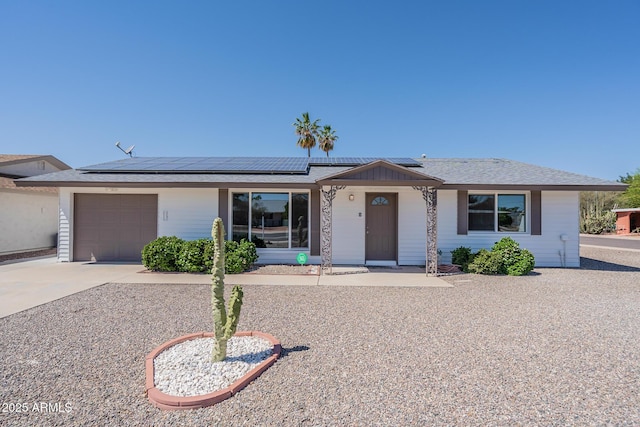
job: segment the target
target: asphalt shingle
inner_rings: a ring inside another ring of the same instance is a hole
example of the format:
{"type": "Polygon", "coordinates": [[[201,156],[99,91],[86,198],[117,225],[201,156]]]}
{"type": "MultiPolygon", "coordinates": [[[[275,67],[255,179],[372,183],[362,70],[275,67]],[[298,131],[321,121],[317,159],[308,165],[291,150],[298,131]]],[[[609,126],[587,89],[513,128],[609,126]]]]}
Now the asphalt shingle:
{"type": "MultiPolygon", "coordinates": [[[[409,169],[444,180],[443,188],[454,186],[512,186],[533,187],[538,186],[547,188],[560,187],[574,187],[586,190],[623,190],[627,187],[621,183],[505,159],[443,158],[439,159],[417,159],[422,166],[409,169]]],[[[138,172],[109,172],[109,163],[100,164],[101,173],[81,170],[68,170],[19,180],[23,185],[58,186],[121,184],[125,185],[138,184],[163,186],[164,184],[197,185],[207,184],[225,186],[231,184],[307,185],[314,186],[318,180],[352,168],[352,166],[318,166],[311,163],[307,173],[280,173],[276,172],[242,173],[234,173],[212,170],[206,173],[185,173],[181,171],[169,172],[150,169],[138,172]]],[[[120,170],[127,159],[111,162],[120,170]]],[[[281,158],[284,162],[292,158],[281,158]]]]}

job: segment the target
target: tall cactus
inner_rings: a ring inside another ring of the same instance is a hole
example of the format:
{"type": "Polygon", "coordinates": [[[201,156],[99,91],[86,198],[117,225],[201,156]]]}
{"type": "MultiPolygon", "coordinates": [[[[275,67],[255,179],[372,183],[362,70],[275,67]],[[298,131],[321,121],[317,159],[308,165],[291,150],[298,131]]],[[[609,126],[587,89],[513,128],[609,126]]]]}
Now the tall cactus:
{"type": "Polygon", "coordinates": [[[216,218],[213,223],[212,232],[214,248],[214,257],[212,271],[212,309],[215,335],[212,356],[212,362],[218,362],[226,359],[227,342],[235,333],[239,319],[242,304],[243,292],[242,288],[237,285],[233,287],[229,301],[228,308],[228,314],[225,309],[224,290],[225,257],[224,242],[224,228],[222,218],[216,218]]]}

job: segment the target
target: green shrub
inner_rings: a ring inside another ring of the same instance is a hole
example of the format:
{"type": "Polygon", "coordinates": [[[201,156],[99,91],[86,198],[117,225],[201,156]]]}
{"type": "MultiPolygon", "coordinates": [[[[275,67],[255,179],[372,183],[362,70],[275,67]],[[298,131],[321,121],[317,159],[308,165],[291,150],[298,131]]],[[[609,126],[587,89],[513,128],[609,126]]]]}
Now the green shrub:
{"type": "Polygon", "coordinates": [[[482,248],[475,256],[472,262],[468,266],[468,271],[472,273],[494,275],[499,274],[502,264],[502,255],[496,252],[490,251],[482,248]]]}
{"type": "Polygon", "coordinates": [[[232,274],[240,273],[249,269],[253,263],[257,262],[258,256],[255,244],[244,239],[241,239],[240,243],[233,241],[225,241],[225,269],[227,273],[232,274]]]}
{"type": "Polygon", "coordinates": [[[520,248],[518,243],[510,237],[505,237],[493,245],[492,252],[500,253],[501,259],[501,265],[498,274],[520,275],[526,275],[533,269],[535,262],[533,255],[528,250],[520,248]]]}
{"type": "Polygon", "coordinates": [[[452,257],[452,264],[461,266],[462,270],[466,272],[468,271],[468,267],[469,263],[474,259],[474,255],[469,247],[460,247],[451,251],[452,257]]]}
{"type": "MultiPolygon", "coordinates": [[[[214,245],[211,239],[201,239],[190,241],[186,241],[174,236],[163,236],[147,244],[142,251],[142,258],[144,266],[149,270],[167,272],[188,272],[192,273],[211,272],[213,264],[214,245]]],[[[255,244],[242,238],[240,243],[233,241],[225,241],[225,268],[228,273],[240,273],[247,270],[258,258],[255,244]]]]}
{"type": "Polygon", "coordinates": [[[213,253],[214,251],[212,239],[197,239],[199,240],[185,241],[183,244],[176,263],[178,270],[182,272],[199,273],[210,272],[213,264],[213,253]]]}
{"type": "Polygon", "coordinates": [[[529,251],[525,249],[521,249],[520,255],[516,261],[512,264],[507,267],[507,274],[514,276],[520,276],[525,275],[532,271],[535,264],[535,260],[533,254],[529,251]]]}
{"type": "MultiPolygon", "coordinates": [[[[493,245],[491,251],[484,249],[475,254],[465,271],[480,274],[506,274],[516,276],[520,276],[525,275],[532,271],[535,265],[535,259],[532,253],[525,249],[521,249],[518,243],[510,237],[505,237],[493,245]]],[[[466,253],[465,248],[458,248],[458,255],[462,256],[466,253]]]]}
{"type": "Polygon", "coordinates": [[[144,247],[142,251],[142,261],[144,266],[148,269],[154,271],[162,271],[167,272],[178,271],[177,260],[182,248],[184,241],[176,236],[162,236],[151,242],[144,247]]]}
{"type": "Polygon", "coordinates": [[[499,269],[498,274],[507,274],[508,267],[514,264],[518,261],[520,255],[520,251],[519,244],[514,240],[510,237],[505,237],[499,241],[494,244],[491,250],[493,252],[499,253],[501,258],[501,264],[499,269]]]}

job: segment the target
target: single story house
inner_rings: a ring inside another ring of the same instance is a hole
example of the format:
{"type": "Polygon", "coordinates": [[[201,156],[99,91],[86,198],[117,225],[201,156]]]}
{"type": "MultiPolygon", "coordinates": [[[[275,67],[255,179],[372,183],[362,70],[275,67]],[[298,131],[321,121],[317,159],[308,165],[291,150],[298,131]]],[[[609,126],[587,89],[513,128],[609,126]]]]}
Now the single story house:
{"type": "Polygon", "coordinates": [[[30,186],[16,186],[13,180],[17,179],[70,169],[70,167],[53,156],[47,155],[28,155],[0,154],[0,255],[32,251],[52,248],[56,246],[58,227],[58,189],[54,187],[30,186]]]}
{"type": "Polygon", "coordinates": [[[505,159],[380,158],[222,157],[134,157],[106,163],[19,180],[18,185],[59,187],[60,200],[58,257],[60,261],[119,261],[140,260],[141,247],[158,236],[173,235],[186,239],[208,238],[213,218],[220,216],[224,221],[228,238],[253,240],[259,248],[260,263],[294,263],[299,252],[307,253],[309,262],[328,268],[333,264],[400,265],[427,265],[427,273],[436,273],[438,261],[450,262],[450,251],[458,247],[488,248],[502,237],[510,236],[534,254],[537,266],[579,266],[579,191],[624,191],[624,184],[505,159]]]}

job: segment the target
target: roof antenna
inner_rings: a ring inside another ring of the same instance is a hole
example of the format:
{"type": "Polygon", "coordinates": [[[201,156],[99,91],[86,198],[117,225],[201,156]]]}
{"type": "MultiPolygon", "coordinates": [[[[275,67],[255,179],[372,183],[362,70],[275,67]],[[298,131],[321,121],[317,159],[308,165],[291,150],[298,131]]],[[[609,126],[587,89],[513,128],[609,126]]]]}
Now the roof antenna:
{"type": "Polygon", "coordinates": [[[118,141],[115,143],[116,147],[117,147],[126,154],[130,156],[131,157],[133,157],[133,150],[135,146],[136,145],[133,145],[126,149],[126,150],[122,148],[119,141],[118,141]]]}

